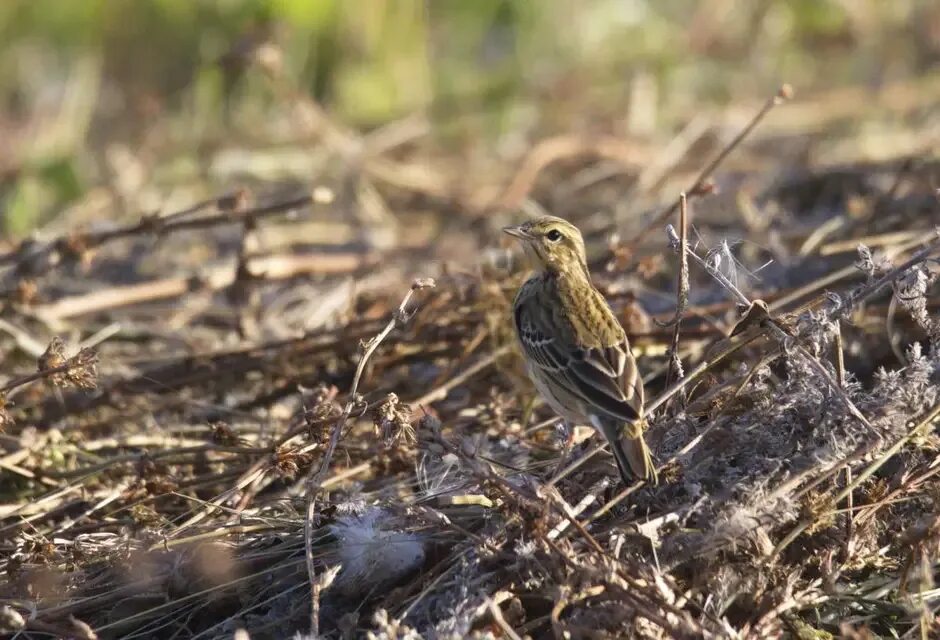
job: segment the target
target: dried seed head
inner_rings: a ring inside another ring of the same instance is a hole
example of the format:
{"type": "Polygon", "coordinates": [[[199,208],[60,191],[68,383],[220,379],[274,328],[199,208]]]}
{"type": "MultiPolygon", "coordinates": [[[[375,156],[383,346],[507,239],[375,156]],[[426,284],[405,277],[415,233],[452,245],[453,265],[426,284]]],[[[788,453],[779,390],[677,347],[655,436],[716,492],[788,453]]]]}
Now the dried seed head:
{"type": "Polygon", "coordinates": [[[211,421],[209,425],[214,443],[225,446],[238,446],[241,442],[236,432],[226,423],[222,421],[211,421]]]}
{"type": "Polygon", "coordinates": [[[144,504],[137,504],[130,508],[130,516],[138,526],[156,526],[164,523],[164,518],[153,508],[144,504]]]}
{"type": "Polygon", "coordinates": [[[310,464],[312,457],[309,453],[299,453],[297,449],[283,445],[275,451],[273,458],[274,466],[278,473],[284,477],[290,479],[294,478],[302,466],[307,466],[310,464]]]}
{"type": "Polygon", "coordinates": [[[372,417],[377,433],[381,435],[386,446],[390,446],[398,442],[409,444],[416,442],[415,432],[411,422],[411,407],[400,402],[396,394],[390,392],[386,398],[374,411],[372,417]]]}
{"type": "Polygon", "coordinates": [[[372,589],[392,586],[420,566],[425,560],[424,540],[420,534],[406,529],[406,524],[381,508],[372,507],[360,514],[339,516],[328,528],[336,540],[339,564],[342,568],[333,587],[345,596],[360,596],[372,589]]]}
{"type": "MultiPolygon", "coordinates": [[[[40,355],[37,363],[39,371],[45,371],[62,367],[66,364],[65,349],[64,342],[57,336],[52,338],[44,353],[40,355]]],[[[56,383],[56,378],[50,375],[50,380],[56,383]]]]}
{"type": "Polygon", "coordinates": [[[87,347],[81,349],[78,354],[69,359],[67,363],[69,367],[66,373],[67,380],[74,386],[83,389],[91,390],[97,388],[98,374],[97,370],[98,356],[96,350],[87,347]]]}
{"type": "Polygon", "coordinates": [[[340,413],[340,409],[335,400],[337,391],[336,388],[328,388],[324,385],[320,385],[312,390],[304,390],[305,396],[303,401],[304,409],[304,419],[310,426],[314,426],[327,420],[334,418],[340,413]]]}
{"type": "Polygon", "coordinates": [[[98,374],[97,370],[98,356],[96,351],[92,348],[83,348],[74,356],[66,359],[64,342],[58,337],[54,337],[50,342],[46,350],[38,359],[37,364],[40,372],[55,371],[45,377],[53,386],[64,387],[72,386],[83,389],[93,389],[97,387],[98,374]]]}
{"type": "Polygon", "coordinates": [[[855,263],[855,267],[866,274],[870,281],[871,280],[882,275],[892,269],[892,264],[884,255],[880,254],[876,255],[870,248],[863,244],[859,244],[856,249],[858,258],[855,263]]]}
{"type": "Polygon", "coordinates": [[[808,533],[812,534],[825,529],[834,525],[835,521],[835,516],[832,510],[832,506],[830,496],[822,492],[814,491],[809,491],[800,504],[802,516],[812,523],[808,529],[808,533]]]}

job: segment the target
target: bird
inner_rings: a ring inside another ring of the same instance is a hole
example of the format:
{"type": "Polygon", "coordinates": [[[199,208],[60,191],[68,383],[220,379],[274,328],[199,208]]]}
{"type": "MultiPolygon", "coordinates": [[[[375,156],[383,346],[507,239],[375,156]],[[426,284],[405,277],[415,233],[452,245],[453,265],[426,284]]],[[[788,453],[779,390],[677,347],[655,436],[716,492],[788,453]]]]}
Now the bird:
{"type": "Polygon", "coordinates": [[[636,477],[655,485],[657,477],[650,450],[644,439],[643,386],[627,335],[604,297],[593,284],[587,264],[584,240],[578,228],[564,219],[552,216],[543,216],[518,225],[506,227],[502,230],[520,242],[534,273],[519,289],[513,304],[513,322],[529,375],[539,393],[570,428],[580,424],[589,424],[605,438],[609,445],[624,484],[628,486],[636,477]]]}

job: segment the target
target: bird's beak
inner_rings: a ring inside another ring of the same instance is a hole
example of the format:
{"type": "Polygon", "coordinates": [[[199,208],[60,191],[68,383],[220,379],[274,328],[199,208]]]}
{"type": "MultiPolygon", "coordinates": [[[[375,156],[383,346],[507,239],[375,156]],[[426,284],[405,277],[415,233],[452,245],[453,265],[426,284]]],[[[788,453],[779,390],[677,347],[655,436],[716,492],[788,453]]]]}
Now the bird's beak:
{"type": "Polygon", "coordinates": [[[509,226],[503,228],[503,232],[509,235],[522,240],[526,240],[532,237],[528,232],[523,229],[522,225],[517,225],[515,226],[509,226]]]}

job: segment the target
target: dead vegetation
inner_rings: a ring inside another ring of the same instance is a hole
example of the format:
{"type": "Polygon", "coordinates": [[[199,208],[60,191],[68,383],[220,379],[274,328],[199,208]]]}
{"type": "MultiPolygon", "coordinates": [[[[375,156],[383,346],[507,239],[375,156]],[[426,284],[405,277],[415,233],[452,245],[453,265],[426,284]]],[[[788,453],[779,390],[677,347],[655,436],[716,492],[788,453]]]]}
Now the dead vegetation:
{"type": "MultiPolygon", "coordinates": [[[[600,146],[589,133],[532,145],[523,156],[486,171],[422,143],[427,130],[412,120],[363,137],[338,127],[308,99],[292,95],[316,134],[310,152],[330,159],[313,182],[271,183],[258,180],[172,213],[149,213],[127,223],[79,224],[65,215],[61,231],[7,247],[0,257],[5,302],[0,320],[6,381],[1,391],[0,627],[21,637],[215,638],[245,630],[253,638],[286,638],[298,633],[333,637],[600,637],[709,638],[935,637],[938,627],[940,344],[936,289],[938,238],[937,84],[925,82],[919,95],[890,113],[925,136],[881,159],[825,162],[827,152],[844,155],[848,141],[805,136],[805,118],[788,130],[784,89],[742,119],[683,133],[656,163],[636,167],[646,155],[608,136],[600,146]],[[576,222],[588,235],[594,272],[634,341],[650,397],[649,439],[660,468],[661,485],[619,487],[612,466],[592,438],[563,454],[551,414],[534,398],[513,346],[507,310],[521,275],[497,228],[541,205],[576,222]],[[679,191],[689,193],[688,224],[678,224],[679,191]],[[762,134],[762,117],[780,118],[762,134]]],[[[821,121],[847,116],[824,94],[793,105],[821,121]]]]}

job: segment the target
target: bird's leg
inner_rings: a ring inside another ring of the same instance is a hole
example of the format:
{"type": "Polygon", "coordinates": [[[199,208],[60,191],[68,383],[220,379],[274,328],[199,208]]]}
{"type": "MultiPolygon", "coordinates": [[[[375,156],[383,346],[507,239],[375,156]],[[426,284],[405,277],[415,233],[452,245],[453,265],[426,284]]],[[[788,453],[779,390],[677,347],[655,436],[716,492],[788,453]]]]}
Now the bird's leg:
{"type": "Polygon", "coordinates": [[[575,427],[566,420],[563,420],[555,425],[555,432],[557,437],[561,444],[561,455],[558,460],[556,467],[552,475],[552,484],[556,480],[561,472],[565,467],[571,456],[573,448],[575,436],[575,427]]]}
{"type": "Polygon", "coordinates": [[[555,426],[557,436],[562,445],[562,452],[566,455],[570,452],[574,443],[575,429],[567,420],[563,420],[555,426]]]}

